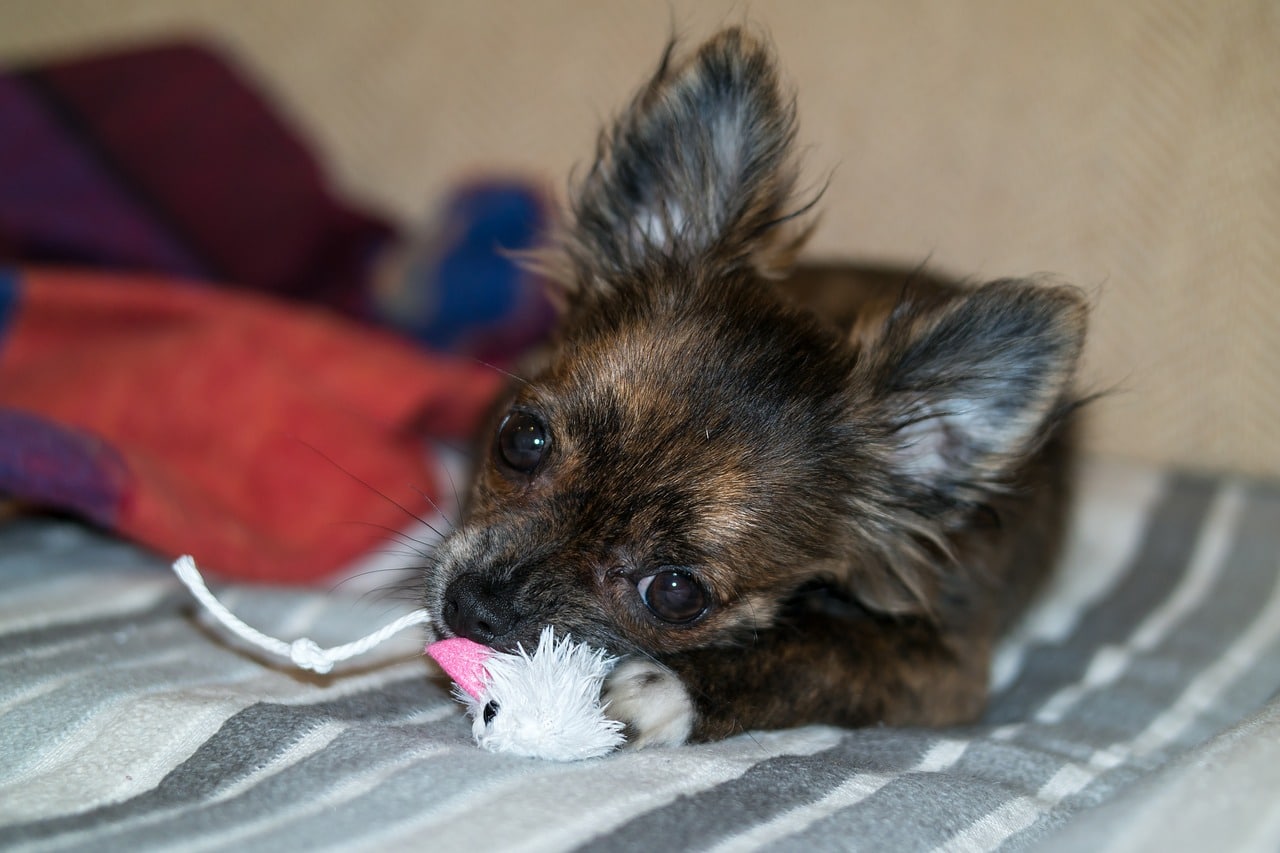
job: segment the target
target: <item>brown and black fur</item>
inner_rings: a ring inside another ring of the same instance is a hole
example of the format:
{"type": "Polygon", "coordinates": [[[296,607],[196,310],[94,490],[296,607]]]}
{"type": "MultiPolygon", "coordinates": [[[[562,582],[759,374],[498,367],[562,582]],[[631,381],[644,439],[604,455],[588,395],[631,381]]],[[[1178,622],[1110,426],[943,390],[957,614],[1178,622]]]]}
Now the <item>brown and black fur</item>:
{"type": "Polygon", "coordinates": [[[805,234],[791,154],[795,115],[761,39],[730,28],[681,60],[669,49],[657,72],[599,143],[595,164],[574,191],[571,215],[554,260],[566,303],[562,328],[539,371],[518,386],[486,446],[462,525],[445,540],[427,574],[426,602],[442,631],[503,648],[532,645],[544,624],[625,657],[605,692],[639,743],[720,738],[744,729],[828,723],[949,724],[973,719],[983,709],[992,645],[1053,562],[1066,499],[1073,375],[1084,337],[1085,305],[1076,290],[1008,279],[965,290],[922,275],[812,270],[778,283],[805,234]]]}

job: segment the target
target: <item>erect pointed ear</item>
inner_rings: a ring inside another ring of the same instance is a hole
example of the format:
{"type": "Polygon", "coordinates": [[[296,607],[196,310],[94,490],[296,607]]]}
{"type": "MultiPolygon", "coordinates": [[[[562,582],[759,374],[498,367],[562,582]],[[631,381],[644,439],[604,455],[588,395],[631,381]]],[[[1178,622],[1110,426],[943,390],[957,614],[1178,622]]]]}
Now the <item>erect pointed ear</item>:
{"type": "Polygon", "coordinates": [[[880,388],[889,418],[891,465],[895,472],[936,498],[960,502],[979,501],[994,488],[998,489],[1048,436],[1053,426],[1076,406],[1072,385],[1084,339],[1087,313],[1084,297],[1075,288],[1043,286],[1024,281],[1005,280],[988,284],[949,302],[931,307],[900,306],[886,328],[880,388]]]}
{"type": "Polygon", "coordinates": [[[609,282],[658,263],[718,264],[725,268],[751,264],[766,274],[789,262],[803,238],[792,225],[796,211],[789,206],[796,175],[789,154],[796,127],[793,99],[783,92],[767,45],[740,28],[720,32],[687,57],[678,60],[671,44],[652,79],[639,91],[627,110],[600,137],[594,164],[574,192],[570,227],[565,247],[581,285],[609,287],[609,282]]]}

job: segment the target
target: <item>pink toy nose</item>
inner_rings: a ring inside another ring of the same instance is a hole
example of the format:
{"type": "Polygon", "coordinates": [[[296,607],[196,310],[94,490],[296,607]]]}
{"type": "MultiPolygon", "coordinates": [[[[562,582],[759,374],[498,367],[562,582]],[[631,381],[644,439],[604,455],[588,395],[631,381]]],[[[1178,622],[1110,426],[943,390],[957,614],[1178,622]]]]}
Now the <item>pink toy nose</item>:
{"type": "Polygon", "coordinates": [[[496,653],[491,648],[464,638],[451,638],[438,641],[426,647],[425,653],[432,657],[452,680],[463,690],[475,699],[480,700],[490,677],[484,663],[496,653]]]}

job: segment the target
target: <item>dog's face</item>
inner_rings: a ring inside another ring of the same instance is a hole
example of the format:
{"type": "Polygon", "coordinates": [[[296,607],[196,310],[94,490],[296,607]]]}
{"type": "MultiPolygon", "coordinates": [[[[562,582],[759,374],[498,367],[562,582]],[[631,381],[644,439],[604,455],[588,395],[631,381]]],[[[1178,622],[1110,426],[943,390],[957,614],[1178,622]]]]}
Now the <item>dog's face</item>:
{"type": "Polygon", "coordinates": [[[689,282],[679,299],[667,299],[668,285],[604,298],[590,309],[591,316],[569,326],[547,370],[519,388],[492,435],[466,522],[442,550],[438,611],[451,631],[501,645],[531,641],[544,624],[613,650],[676,650],[767,624],[795,574],[830,556],[829,524],[841,510],[825,464],[847,430],[839,392],[850,364],[837,339],[803,316],[788,316],[773,299],[744,297],[742,281],[689,282]]]}
{"type": "Polygon", "coordinates": [[[730,29],[679,63],[669,57],[600,143],[595,165],[577,189],[558,268],[567,301],[563,326],[543,369],[520,384],[486,440],[464,520],[441,545],[427,575],[426,601],[439,630],[502,648],[533,647],[544,624],[616,653],[654,656],[728,643],[769,628],[797,589],[818,581],[834,583],[863,605],[882,611],[928,610],[937,590],[930,564],[979,498],[1033,452],[1063,406],[1082,333],[1083,311],[1075,295],[1016,283],[999,283],[970,293],[908,292],[885,312],[868,311],[853,334],[842,334],[781,298],[768,279],[798,248],[789,154],[795,119],[764,47],[741,31],[730,29]]]}

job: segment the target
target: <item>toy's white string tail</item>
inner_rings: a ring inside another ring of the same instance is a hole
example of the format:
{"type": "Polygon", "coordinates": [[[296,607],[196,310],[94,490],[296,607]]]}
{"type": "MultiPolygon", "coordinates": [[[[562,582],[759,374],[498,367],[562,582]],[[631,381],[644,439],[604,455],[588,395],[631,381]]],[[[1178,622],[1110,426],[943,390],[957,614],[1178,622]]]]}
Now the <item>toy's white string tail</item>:
{"type": "Polygon", "coordinates": [[[256,646],[273,654],[288,658],[297,666],[321,674],[330,673],[335,663],[360,655],[379,645],[407,628],[429,622],[430,618],[425,610],[419,609],[356,641],[325,649],[309,638],[300,638],[289,643],[267,635],[250,626],[233,614],[208,589],[192,557],[184,555],[173,563],[173,570],[203,607],[233,633],[256,646]]]}

